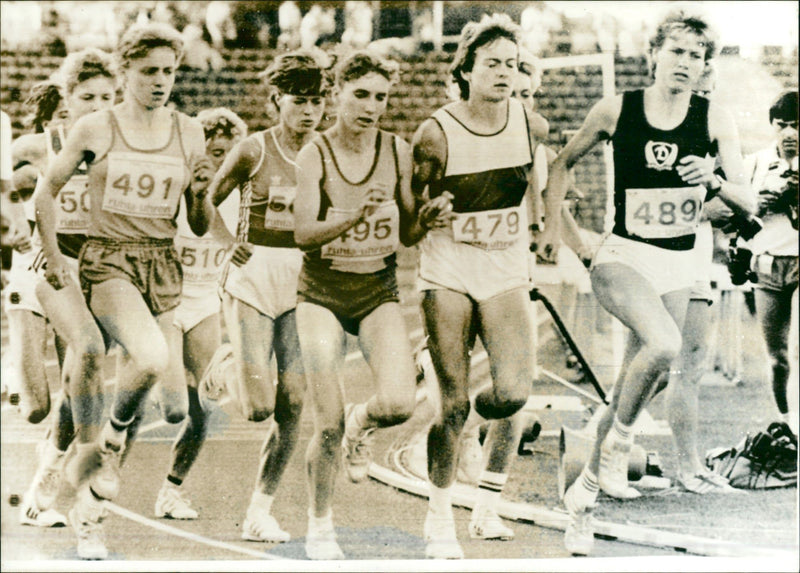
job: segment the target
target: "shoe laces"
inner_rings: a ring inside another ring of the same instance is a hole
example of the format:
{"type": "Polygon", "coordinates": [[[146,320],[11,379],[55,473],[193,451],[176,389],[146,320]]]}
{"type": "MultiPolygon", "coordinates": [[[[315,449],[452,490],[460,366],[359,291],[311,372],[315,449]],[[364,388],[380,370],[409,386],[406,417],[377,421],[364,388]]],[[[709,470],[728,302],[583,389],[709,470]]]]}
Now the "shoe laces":
{"type": "Polygon", "coordinates": [[[165,492],[167,497],[168,501],[170,501],[173,507],[178,506],[183,506],[189,508],[191,505],[190,501],[185,496],[185,492],[178,488],[174,487],[167,487],[165,492]]]}
{"type": "Polygon", "coordinates": [[[57,468],[50,468],[45,470],[39,485],[41,491],[47,494],[51,494],[57,492],[60,486],[60,470],[57,468]]]}
{"type": "Polygon", "coordinates": [[[361,430],[355,438],[348,438],[351,445],[350,449],[352,453],[351,457],[355,457],[356,459],[360,459],[368,457],[371,450],[371,447],[374,441],[374,428],[361,430]]]}

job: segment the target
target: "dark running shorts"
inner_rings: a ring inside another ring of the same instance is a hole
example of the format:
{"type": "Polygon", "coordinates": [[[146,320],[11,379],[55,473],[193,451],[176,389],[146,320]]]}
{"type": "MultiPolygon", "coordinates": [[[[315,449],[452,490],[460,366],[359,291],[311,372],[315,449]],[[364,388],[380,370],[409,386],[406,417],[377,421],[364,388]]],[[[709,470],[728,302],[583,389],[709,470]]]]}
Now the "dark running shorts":
{"type": "Polygon", "coordinates": [[[399,293],[394,264],[372,274],[362,274],[343,272],[304,264],[298,278],[298,302],[309,302],[326,308],[334,314],[346,332],[358,336],[360,322],[374,310],[384,303],[399,301],[399,293]]]}
{"type": "Polygon", "coordinates": [[[182,289],[182,269],[172,239],[147,239],[139,241],[120,241],[93,237],[88,239],[82,248],[79,257],[79,273],[82,290],[88,305],[90,305],[92,286],[113,279],[121,279],[131,283],[138,289],[151,312],[155,316],[169,311],[179,306],[182,289]]]}

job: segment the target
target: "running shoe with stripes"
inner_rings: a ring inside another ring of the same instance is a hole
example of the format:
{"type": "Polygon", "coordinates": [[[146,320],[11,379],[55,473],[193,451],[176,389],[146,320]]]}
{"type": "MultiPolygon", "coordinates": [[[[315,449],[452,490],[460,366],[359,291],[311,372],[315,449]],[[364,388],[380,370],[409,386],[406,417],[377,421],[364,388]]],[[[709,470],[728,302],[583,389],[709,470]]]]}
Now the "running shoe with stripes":
{"type": "Polygon", "coordinates": [[[99,509],[85,507],[77,501],[69,513],[70,524],[77,536],[77,554],[80,559],[89,560],[102,560],[107,558],[108,553],[104,540],[102,522],[103,516],[102,505],[99,509]]]}
{"type": "Polygon", "coordinates": [[[447,514],[439,515],[429,507],[424,524],[424,536],[427,543],[425,552],[426,558],[439,559],[464,559],[463,551],[458,541],[456,534],[454,517],[451,511],[447,514]]]}
{"type": "Polygon", "coordinates": [[[598,476],[598,482],[601,490],[609,496],[620,499],[634,499],[642,495],[636,490],[628,485],[628,465],[631,446],[630,442],[614,439],[610,432],[601,445],[601,452],[598,476]]]}
{"type": "Polygon", "coordinates": [[[694,475],[678,474],[677,479],[683,489],[689,492],[699,494],[707,494],[711,493],[724,494],[729,494],[744,493],[744,492],[731,486],[726,478],[718,474],[711,472],[702,472],[694,475]]]}
{"type": "Polygon", "coordinates": [[[233,346],[229,343],[223,343],[217,349],[211,359],[201,380],[198,385],[201,404],[209,402],[218,402],[225,394],[227,390],[227,384],[226,373],[229,365],[233,359],[233,346]]]}
{"type": "Polygon", "coordinates": [[[40,509],[32,502],[33,496],[26,493],[23,497],[22,503],[20,507],[19,518],[20,525],[49,528],[47,527],[62,527],[66,525],[67,521],[65,516],[53,508],[44,509],[40,509]]]}
{"type": "MultiPolygon", "coordinates": [[[[54,465],[48,466],[41,464],[36,473],[28,490],[24,496],[28,502],[29,507],[36,513],[41,513],[51,508],[55,503],[60,489],[61,481],[61,463],[54,465]]],[[[32,523],[26,523],[29,525],[36,525],[32,523]]]]}
{"type": "Polygon", "coordinates": [[[580,484],[576,481],[567,491],[564,497],[564,503],[569,515],[570,520],[565,530],[564,537],[564,546],[571,555],[590,555],[594,545],[594,523],[592,515],[593,503],[590,504],[590,498],[588,493],[580,488],[580,484]],[[580,499],[582,494],[587,498],[580,499]]]}
{"type": "Polygon", "coordinates": [[[345,411],[345,429],[342,444],[344,465],[349,478],[352,482],[357,483],[363,481],[367,476],[372,457],[372,449],[374,428],[365,429],[358,427],[355,418],[355,404],[346,404],[345,411]]]}
{"type": "Polygon", "coordinates": [[[484,506],[476,505],[472,512],[471,518],[469,524],[469,529],[470,537],[474,539],[497,540],[510,540],[514,538],[514,531],[503,523],[503,521],[499,516],[494,509],[484,506]]]}
{"type": "Polygon", "coordinates": [[[290,534],[281,528],[274,516],[260,508],[250,506],[247,511],[246,518],[243,526],[242,539],[250,541],[255,541],[277,543],[281,543],[288,542],[291,538],[290,534]]]}
{"type": "Polygon", "coordinates": [[[317,519],[310,516],[305,544],[305,548],[307,557],[312,560],[339,560],[344,559],[344,555],[338,544],[335,532],[331,518],[317,519]]]}
{"type": "Polygon", "coordinates": [[[192,508],[189,500],[185,497],[182,489],[170,484],[164,484],[159,491],[155,505],[154,513],[157,518],[167,518],[179,520],[193,520],[198,518],[198,514],[196,510],[192,508]]]}

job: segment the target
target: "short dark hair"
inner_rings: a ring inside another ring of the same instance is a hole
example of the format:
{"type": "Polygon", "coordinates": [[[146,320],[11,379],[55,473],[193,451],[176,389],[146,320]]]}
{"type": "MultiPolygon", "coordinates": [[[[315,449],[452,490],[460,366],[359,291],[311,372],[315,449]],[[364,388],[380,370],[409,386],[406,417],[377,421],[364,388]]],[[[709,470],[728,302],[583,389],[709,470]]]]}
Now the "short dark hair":
{"type": "Polygon", "coordinates": [[[776,119],[787,121],[798,121],[798,91],[788,91],[779,96],[770,108],[769,113],[770,124],[776,119]]]}
{"type": "Polygon", "coordinates": [[[322,61],[324,53],[320,55],[307,51],[298,50],[278,56],[267,69],[260,73],[259,77],[263,79],[268,86],[282,93],[292,95],[313,96],[324,95],[328,90],[330,84],[327,71],[327,63],[322,61]]]}
{"type": "Polygon", "coordinates": [[[505,38],[519,45],[520,33],[520,27],[512,21],[507,14],[494,14],[490,15],[484,15],[480,22],[470,22],[464,26],[453,61],[450,67],[450,72],[452,79],[459,87],[461,100],[469,99],[469,84],[462,76],[462,72],[470,72],[473,68],[477,49],[491,43],[500,38],[505,38]]]}

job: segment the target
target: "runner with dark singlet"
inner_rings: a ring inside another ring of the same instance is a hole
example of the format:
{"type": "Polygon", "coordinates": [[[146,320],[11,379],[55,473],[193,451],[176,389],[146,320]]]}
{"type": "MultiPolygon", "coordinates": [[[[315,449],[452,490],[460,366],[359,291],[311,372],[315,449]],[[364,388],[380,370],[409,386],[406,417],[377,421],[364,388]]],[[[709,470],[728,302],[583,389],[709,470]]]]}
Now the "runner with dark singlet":
{"type": "MultiPolygon", "coordinates": [[[[627,499],[640,496],[627,482],[628,457],[633,440],[632,426],[668,372],[681,347],[681,331],[691,288],[695,280],[694,259],[695,229],[700,220],[703,203],[715,195],[740,212],[751,212],[754,206],[745,181],[737,130],[732,117],[716,104],[691,92],[715,51],[715,35],[703,15],[679,5],[661,21],[651,42],[653,86],[602,99],[591,109],[582,127],[551,165],[545,213],[558,213],[567,187],[569,169],[599,141],[611,141],[614,153],[614,227],[594,256],[591,273],[592,287],[601,305],[631,330],[619,379],[615,385],[611,402],[599,423],[593,454],[575,483],[568,489],[564,501],[572,519],[565,533],[565,545],[570,552],[583,555],[591,551],[594,539],[591,513],[599,488],[612,497],[627,499]],[[727,181],[714,173],[716,151],[727,181]]],[[[558,240],[559,228],[550,224],[538,241],[546,250],[558,240]]]]}

